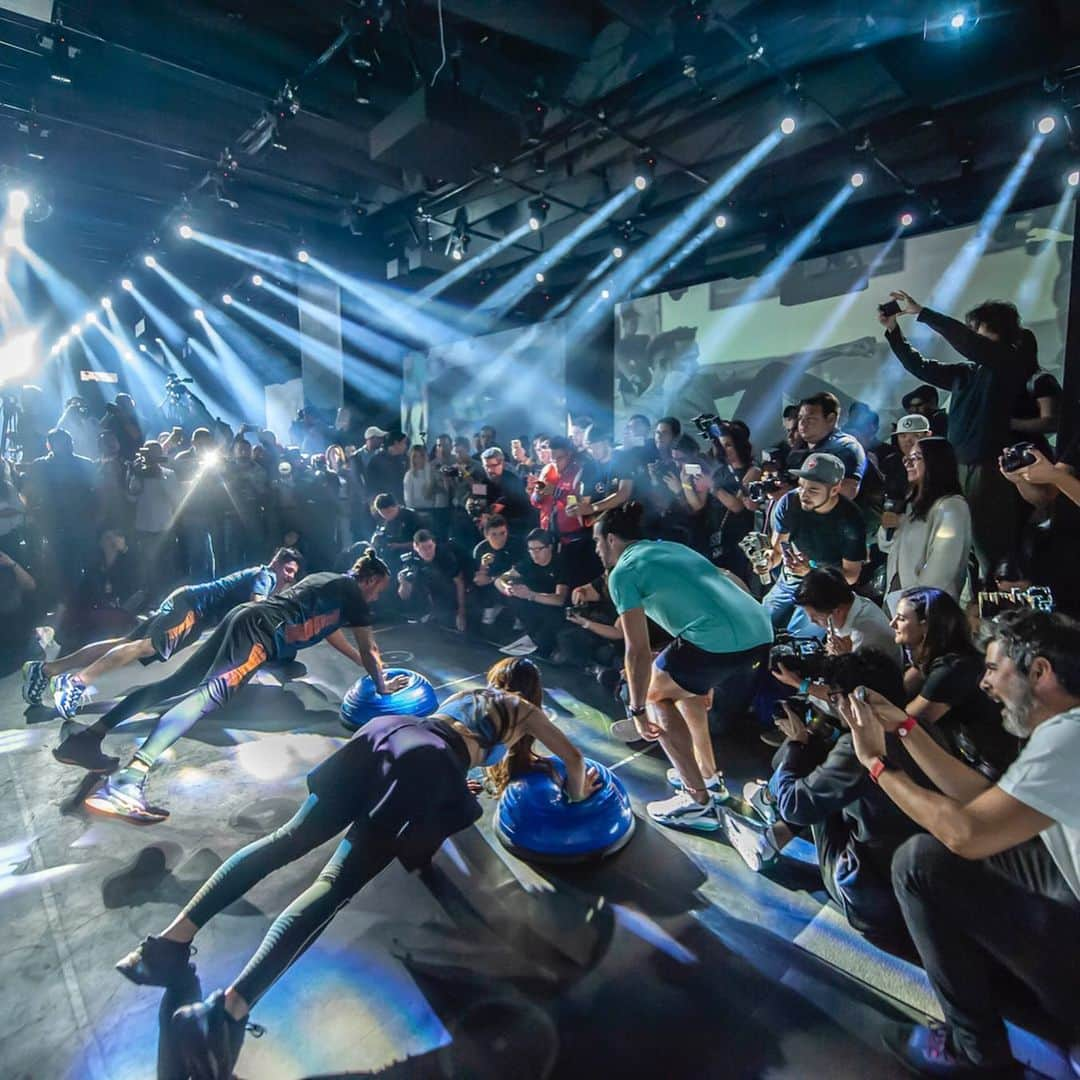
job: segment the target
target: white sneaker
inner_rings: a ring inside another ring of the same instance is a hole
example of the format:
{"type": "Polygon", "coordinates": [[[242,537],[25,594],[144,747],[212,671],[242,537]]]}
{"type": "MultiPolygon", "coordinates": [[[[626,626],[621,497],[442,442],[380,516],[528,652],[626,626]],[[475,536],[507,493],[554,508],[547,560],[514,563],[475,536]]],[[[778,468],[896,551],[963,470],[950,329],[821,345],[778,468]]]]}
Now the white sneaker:
{"type": "MultiPolygon", "coordinates": [[[[705,780],[706,789],[712,797],[714,802],[723,803],[729,798],[729,793],[721,774],[717,774],[705,780]]],[[[672,767],[667,770],[666,777],[668,784],[678,791],[683,790],[685,786],[681,776],[676,768],[672,767]]]]}
{"type": "Polygon", "coordinates": [[[750,869],[756,873],[772,865],[780,855],[772,839],[770,828],[763,822],[755,821],[726,810],[721,811],[725,833],[729,841],[750,869]]]}
{"type": "Polygon", "coordinates": [[[648,803],[645,808],[650,817],[659,824],[703,831],[714,831],[720,828],[721,824],[717,809],[711,798],[706,804],[698,804],[686,791],[680,791],[669,799],[648,803]]]}

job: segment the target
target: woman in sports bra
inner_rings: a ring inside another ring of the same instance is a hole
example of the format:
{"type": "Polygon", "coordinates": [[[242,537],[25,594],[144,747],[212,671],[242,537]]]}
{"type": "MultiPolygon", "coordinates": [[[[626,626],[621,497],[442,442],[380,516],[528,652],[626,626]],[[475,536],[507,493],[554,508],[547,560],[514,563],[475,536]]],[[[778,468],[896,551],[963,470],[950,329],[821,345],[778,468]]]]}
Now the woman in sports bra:
{"type": "Polygon", "coordinates": [[[253,957],[230,986],[201,1002],[178,1009],[172,1017],[173,1034],[185,1067],[194,1076],[231,1076],[243,1040],[249,1010],[330,922],[336,912],[396,857],[408,871],[425,865],[446,838],[474,823],[482,814],[465,778],[472,767],[493,769],[500,788],[514,771],[543,764],[531,750],[535,739],[563,760],[567,771],[566,790],[572,802],[586,798],[601,786],[596,772],[586,768],[582,754],[538,706],[541,694],[539,673],[531,662],[521,659],[497,664],[491,673],[496,685],[452,695],[432,717],[384,716],[372,720],[308,776],[309,795],[294,817],[281,828],[235,853],[218,869],[160,935],[148,937],[115,966],[137,984],[169,987],[188,978],[192,939],[210,918],[240,898],[265,877],[346,830],[335,852],[315,880],[273,923],[253,957]]]}

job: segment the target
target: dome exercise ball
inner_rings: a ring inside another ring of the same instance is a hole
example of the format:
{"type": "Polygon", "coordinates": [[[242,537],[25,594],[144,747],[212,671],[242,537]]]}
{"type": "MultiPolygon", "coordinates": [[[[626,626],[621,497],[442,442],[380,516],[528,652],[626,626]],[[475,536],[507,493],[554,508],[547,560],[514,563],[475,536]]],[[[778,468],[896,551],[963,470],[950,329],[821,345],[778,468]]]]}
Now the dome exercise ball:
{"type": "Polygon", "coordinates": [[[499,799],[494,820],[496,835],[509,851],[527,861],[558,863],[597,859],[617,852],[628,842],[634,831],[635,820],[628,794],[619,779],[597,762],[586,759],[586,768],[595,768],[601,778],[601,787],[586,800],[573,804],[567,799],[562,783],[565,778],[565,767],[559,758],[549,758],[558,774],[558,780],[545,769],[537,769],[512,781],[499,799]]]}
{"type": "Polygon", "coordinates": [[[389,668],[384,670],[384,679],[388,681],[402,675],[408,676],[408,683],[399,690],[383,695],[377,694],[372,678],[366,675],[356,681],[344,696],[340,713],[342,724],[350,730],[357,730],[376,716],[395,715],[428,716],[436,710],[438,703],[436,694],[429,681],[418,673],[402,668],[389,668]]]}

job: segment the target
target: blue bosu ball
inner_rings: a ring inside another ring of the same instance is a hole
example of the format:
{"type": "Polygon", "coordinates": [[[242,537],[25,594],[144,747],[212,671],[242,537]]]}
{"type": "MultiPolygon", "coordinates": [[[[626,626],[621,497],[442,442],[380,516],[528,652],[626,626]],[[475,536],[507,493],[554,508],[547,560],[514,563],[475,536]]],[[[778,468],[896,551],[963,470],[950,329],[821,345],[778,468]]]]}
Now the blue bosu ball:
{"type": "Polygon", "coordinates": [[[408,675],[409,681],[404,687],[394,692],[383,695],[377,694],[372,678],[367,675],[357,680],[344,696],[340,713],[342,722],[349,730],[356,730],[375,717],[383,715],[397,715],[428,716],[436,710],[438,703],[436,694],[429,681],[423,676],[407,669],[391,668],[384,670],[385,681],[401,675],[408,675]]]}
{"type": "MultiPolygon", "coordinates": [[[[545,770],[535,770],[511,782],[500,798],[494,820],[496,834],[503,845],[514,854],[528,861],[547,862],[573,862],[600,858],[618,851],[628,842],[634,831],[635,821],[629,797],[620,780],[605,767],[586,759],[586,767],[596,768],[603,784],[596,793],[580,803],[569,803],[561,783],[545,770]]],[[[559,758],[550,758],[560,778],[565,779],[565,767],[559,758]]]]}

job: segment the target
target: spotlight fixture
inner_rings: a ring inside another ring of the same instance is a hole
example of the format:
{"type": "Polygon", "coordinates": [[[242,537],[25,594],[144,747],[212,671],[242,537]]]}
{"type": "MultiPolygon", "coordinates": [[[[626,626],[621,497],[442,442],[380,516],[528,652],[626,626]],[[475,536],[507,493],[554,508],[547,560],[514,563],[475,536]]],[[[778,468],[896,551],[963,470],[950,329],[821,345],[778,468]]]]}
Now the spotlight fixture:
{"type": "Polygon", "coordinates": [[[862,172],[858,171],[851,175],[850,179],[850,183],[853,188],[859,188],[865,184],[865,176],[862,172]]]}
{"type": "Polygon", "coordinates": [[[125,350],[121,357],[127,362],[133,362],[135,358],[134,354],[129,350],[125,350]]]}
{"type": "Polygon", "coordinates": [[[98,319],[95,313],[91,312],[84,317],[83,324],[87,327],[98,324],[98,319]]]}
{"type": "Polygon", "coordinates": [[[78,324],[73,324],[69,331],[73,336],[77,337],[81,337],[82,331],[82,327],[78,324]]]}
{"type": "Polygon", "coordinates": [[[9,211],[12,215],[17,216],[23,214],[30,207],[30,198],[26,191],[19,189],[11,189],[8,194],[8,203],[9,211]]]}
{"type": "Polygon", "coordinates": [[[528,206],[529,215],[528,224],[533,231],[539,230],[545,223],[550,209],[550,204],[545,198],[538,198],[529,201],[528,206]]]}
{"type": "Polygon", "coordinates": [[[54,357],[57,356],[60,350],[60,346],[58,344],[54,344],[51,348],[49,354],[50,357],[54,357]]]}
{"type": "Polygon", "coordinates": [[[149,254],[144,257],[143,261],[146,267],[151,268],[155,268],[157,264],[156,258],[152,255],[149,254]]]}
{"type": "Polygon", "coordinates": [[[900,225],[904,228],[910,227],[914,222],[914,215],[909,212],[904,212],[900,218],[900,225]]]}
{"type": "Polygon", "coordinates": [[[1056,120],[1054,116],[1050,115],[1045,115],[1038,120],[1036,127],[1038,133],[1045,136],[1050,134],[1056,129],[1056,120]]]}
{"type": "Polygon", "coordinates": [[[1080,169],[1072,170],[1067,176],[1066,181],[1069,186],[1074,187],[1080,186],[1080,169]]]}
{"type": "Polygon", "coordinates": [[[193,235],[193,229],[189,224],[185,223],[179,226],[178,231],[180,237],[184,239],[190,239],[193,235]]]}
{"type": "Polygon", "coordinates": [[[780,122],[779,127],[782,134],[789,135],[795,131],[797,124],[796,119],[792,116],[785,116],[780,122]]]}
{"type": "Polygon", "coordinates": [[[121,282],[121,288],[125,291],[129,292],[133,290],[134,286],[132,281],[128,278],[124,278],[121,282]]]}
{"type": "Polygon", "coordinates": [[[310,255],[306,250],[302,249],[297,252],[297,257],[296,255],[298,261],[305,264],[309,262],[310,255]]]}
{"type": "Polygon", "coordinates": [[[101,307],[107,311],[112,309],[112,302],[110,298],[106,296],[101,299],[101,307]]]}
{"type": "Polygon", "coordinates": [[[657,156],[651,151],[645,151],[635,160],[633,185],[637,191],[642,192],[648,188],[654,179],[657,162],[657,156]]]}
{"type": "Polygon", "coordinates": [[[58,342],[61,348],[65,348],[69,344],[70,338],[69,334],[66,333],[60,336],[59,342],[58,342]]]}
{"type": "Polygon", "coordinates": [[[717,229],[722,229],[726,227],[727,223],[727,217],[723,214],[718,214],[714,220],[714,224],[717,229]]]}
{"type": "Polygon", "coordinates": [[[471,238],[468,232],[468,221],[466,208],[462,207],[456,212],[452,230],[447,234],[444,253],[455,261],[460,262],[466,257],[471,238]]]}
{"type": "Polygon", "coordinates": [[[606,288],[602,290],[600,295],[602,300],[606,300],[610,299],[610,291],[606,288]]]}
{"type": "Polygon", "coordinates": [[[221,300],[223,304],[227,306],[233,304],[233,300],[232,295],[226,292],[222,295],[221,300]]]}
{"type": "Polygon", "coordinates": [[[541,272],[536,272],[535,279],[537,283],[543,283],[545,280],[545,275],[541,272]]]}
{"type": "Polygon", "coordinates": [[[201,322],[205,320],[205,316],[204,311],[200,308],[195,308],[192,313],[195,319],[201,322]]]}
{"type": "Polygon", "coordinates": [[[644,191],[648,185],[648,178],[645,176],[640,174],[634,177],[634,187],[639,191],[644,191]]]}
{"type": "Polygon", "coordinates": [[[138,346],[139,351],[145,354],[148,353],[147,347],[144,343],[140,343],[138,346]]]}
{"type": "Polygon", "coordinates": [[[619,259],[623,258],[625,251],[622,246],[616,245],[612,250],[611,254],[614,259],[619,259]]]}
{"type": "Polygon", "coordinates": [[[263,285],[264,281],[263,277],[260,274],[256,273],[252,275],[251,282],[256,287],[260,287],[263,285]]]}

